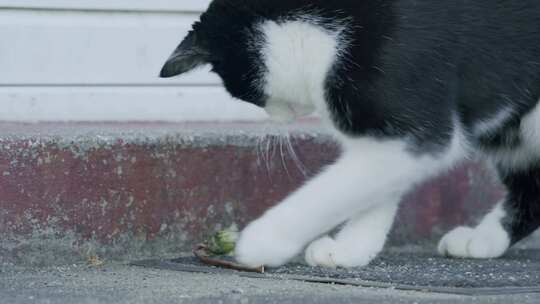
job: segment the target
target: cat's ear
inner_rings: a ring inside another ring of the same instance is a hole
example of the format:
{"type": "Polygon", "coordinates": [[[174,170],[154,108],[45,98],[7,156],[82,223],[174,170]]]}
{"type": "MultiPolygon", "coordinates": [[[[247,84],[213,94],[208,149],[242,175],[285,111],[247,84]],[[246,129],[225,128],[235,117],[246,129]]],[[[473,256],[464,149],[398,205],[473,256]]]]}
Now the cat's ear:
{"type": "Polygon", "coordinates": [[[209,52],[202,47],[195,31],[191,31],[169,58],[161,70],[160,77],[165,78],[176,76],[192,70],[195,68],[208,62],[209,52]]]}

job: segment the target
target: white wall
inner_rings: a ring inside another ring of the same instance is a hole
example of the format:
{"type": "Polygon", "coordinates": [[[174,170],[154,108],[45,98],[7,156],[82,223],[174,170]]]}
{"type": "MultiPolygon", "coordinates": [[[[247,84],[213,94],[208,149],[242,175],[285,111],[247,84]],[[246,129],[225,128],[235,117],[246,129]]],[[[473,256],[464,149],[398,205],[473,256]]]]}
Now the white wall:
{"type": "Polygon", "coordinates": [[[263,119],[267,116],[259,109],[232,99],[222,89],[219,79],[204,69],[186,77],[164,80],[157,77],[162,64],[188,30],[193,22],[208,4],[208,0],[0,0],[0,120],[22,121],[81,120],[239,120],[263,119]]]}

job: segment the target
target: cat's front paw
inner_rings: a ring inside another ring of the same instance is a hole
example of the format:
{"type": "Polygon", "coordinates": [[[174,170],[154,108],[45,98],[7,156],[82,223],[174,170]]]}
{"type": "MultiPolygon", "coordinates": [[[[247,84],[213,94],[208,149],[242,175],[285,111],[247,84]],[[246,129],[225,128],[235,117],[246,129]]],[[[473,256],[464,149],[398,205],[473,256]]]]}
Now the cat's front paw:
{"type": "Polygon", "coordinates": [[[349,268],[367,266],[376,255],[376,253],[363,250],[358,250],[354,248],[350,248],[345,244],[340,244],[335,240],[330,237],[326,236],[310,244],[306,250],[305,257],[306,262],[311,266],[319,266],[332,268],[341,267],[349,268]]]}
{"type": "Polygon", "coordinates": [[[311,243],[307,248],[305,252],[305,260],[307,264],[314,267],[317,266],[327,267],[334,268],[338,266],[335,260],[335,250],[336,244],[335,240],[327,236],[322,238],[311,243]]]}
{"type": "Polygon", "coordinates": [[[286,263],[300,252],[303,245],[290,239],[285,234],[278,232],[283,230],[277,228],[281,223],[272,223],[261,218],[247,226],[242,232],[235,248],[235,255],[238,262],[244,265],[254,267],[264,266],[275,267],[280,266],[286,263]]]}
{"type": "Polygon", "coordinates": [[[498,229],[492,229],[492,231],[484,231],[467,227],[458,227],[445,235],[439,243],[438,250],[441,255],[462,258],[474,258],[478,259],[497,258],[503,255],[509,247],[510,241],[506,232],[502,228],[498,229]]]}

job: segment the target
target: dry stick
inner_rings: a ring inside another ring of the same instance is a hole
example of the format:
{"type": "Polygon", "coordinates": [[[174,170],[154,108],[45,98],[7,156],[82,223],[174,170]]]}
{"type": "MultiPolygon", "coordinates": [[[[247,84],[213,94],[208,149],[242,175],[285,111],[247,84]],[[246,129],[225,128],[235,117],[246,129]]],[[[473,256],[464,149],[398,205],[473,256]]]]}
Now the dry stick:
{"type": "Polygon", "coordinates": [[[208,247],[203,244],[199,244],[194,251],[194,255],[202,262],[208,265],[240,271],[260,273],[264,273],[264,266],[256,267],[258,268],[253,268],[245,266],[232,262],[226,260],[211,258],[208,253],[208,247]]]}

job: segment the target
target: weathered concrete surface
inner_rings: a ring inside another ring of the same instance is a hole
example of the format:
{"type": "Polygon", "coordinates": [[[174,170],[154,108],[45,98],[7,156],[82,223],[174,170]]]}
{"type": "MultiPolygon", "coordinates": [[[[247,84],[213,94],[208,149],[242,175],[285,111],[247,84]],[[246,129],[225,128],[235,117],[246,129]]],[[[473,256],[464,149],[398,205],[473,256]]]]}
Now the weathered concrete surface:
{"type": "MultiPolygon", "coordinates": [[[[243,225],[283,198],[304,181],[338,156],[339,150],[329,136],[321,133],[312,122],[279,129],[275,126],[248,124],[108,124],[104,125],[72,124],[16,124],[0,123],[0,260],[40,265],[73,262],[92,255],[118,259],[169,256],[189,248],[210,232],[232,224],[243,225]],[[283,139],[288,133],[296,156],[292,155],[283,139]]],[[[491,207],[503,194],[490,171],[475,163],[468,163],[420,187],[405,199],[392,240],[394,244],[425,241],[430,243],[454,225],[471,221],[491,207]]]]}
{"type": "MultiPolygon", "coordinates": [[[[70,251],[120,257],[143,256],[177,252],[190,246],[210,231],[235,223],[241,226],[299,185],[304,176],[286,151],[286,146],[277,144],[279,131],[267,132],[264,127],[245,125],[210,126],[206,125],[110,125],[99,127],[79,124],[71,125],[6,125],[2,126],[0,145],[0,226],[2,256],[33,263],[49,262],[57,256],[64,262],[70,251]],[[39,255],[29,254],[39,248],[39,255]]],[[[297,154],[307,168],[315,168],[334,159],[338,151],[311,126],[304,126],[291,140],[296,147],[297,154]]]]}
{"type": "Polygon", "coordinates": [[[386,303],[390,304],[399,303],[488,303],[495,304],[518,303],[528,304],[539,303],[540,294],[530,294],[474,297],[399,291],[390,289],[378,289],[336,285],[307,283],[295,281],[251,279],[227,274],[195,274],[158,270],[131,267],[118,264],[110,264],[103,267],[92,267],[80,265],[40,268],[41,269],[6,266],[0,268],[0,303],[23,304],[28,303],[47,304],[51,303],[60,304],[76,303],[89,304],[127,303],[131,304],[148,303],[164,304],[169,303],[237,303],[241,304],[250,303],[264,304],[271,303],[326,303],[330,304],[341,303],[359,304],[386,303]]]}

